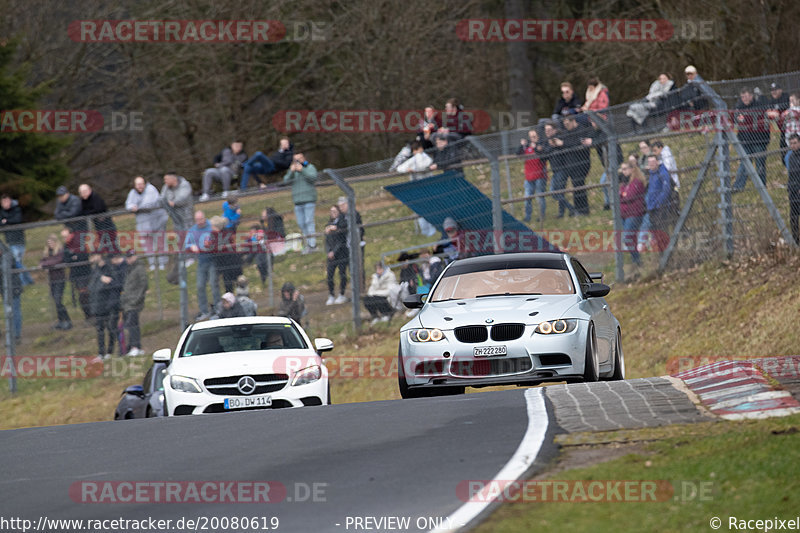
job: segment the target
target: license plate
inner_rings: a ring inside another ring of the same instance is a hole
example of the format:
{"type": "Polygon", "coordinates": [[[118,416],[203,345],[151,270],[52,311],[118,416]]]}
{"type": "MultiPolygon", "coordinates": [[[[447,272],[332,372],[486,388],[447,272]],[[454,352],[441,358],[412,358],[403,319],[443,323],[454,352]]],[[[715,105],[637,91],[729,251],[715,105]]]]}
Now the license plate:
{"type": "Polygon", "coordinates": [[[255,407],[267,407],[271,406],[271,396],[267,395],[260,396],[234,397],[224,398],[224,409],[228,410],[255,407]]]}
{"type": "Polygon", "coordinates": [[[474,349],[474,357],[487,357],[494,356],[507,355],[507,345],[500,345],[496,346],[476,347],[474,349]]]}

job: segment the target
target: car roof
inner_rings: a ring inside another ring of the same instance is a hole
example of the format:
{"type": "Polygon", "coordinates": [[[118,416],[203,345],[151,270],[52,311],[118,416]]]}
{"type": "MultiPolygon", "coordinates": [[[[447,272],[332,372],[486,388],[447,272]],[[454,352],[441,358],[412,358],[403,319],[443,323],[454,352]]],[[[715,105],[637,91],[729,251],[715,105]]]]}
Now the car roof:
{"type": "Polygon", "coordinates": [[[492,270],[510,268],[523,268],[532,266],[564,269],[569,256],[562,252],[531,252],[527,253],[510,253],[481,256],[456,260],[448,269],[449,275],[486,270],[492,270]]]}
{"type": "Polygon", "coordinates": [[[253,317],[241,317],[218,319],[199,322],[192,325],[192,330],[200,330],[223,326],[250,324],[291,324],[292,322],[289,318],[278,316],[255,316],[253,317]]]}

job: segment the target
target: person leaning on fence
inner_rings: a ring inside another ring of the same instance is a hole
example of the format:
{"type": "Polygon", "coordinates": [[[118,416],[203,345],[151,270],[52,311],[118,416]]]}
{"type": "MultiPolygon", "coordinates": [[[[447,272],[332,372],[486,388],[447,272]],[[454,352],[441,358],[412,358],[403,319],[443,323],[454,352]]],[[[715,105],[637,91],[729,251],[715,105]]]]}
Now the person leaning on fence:
{"type": "Polygon", "coordinates": [[[646,190],[643,176],[637,165],[626,162],[621,165],[621,172],[619,192],[621,217],[623,221],[623,231],[622,240],[625,249],[630,251],[632,262],[639,267],[641,262],[637,247],[637,237],[646,209],[645,198],[646,190]]]}
{"type": "Polygon", "coordinates": [[[381,262],[375,263],[375,271],[372,275],[371,282],[366,294],[363,298],[363,303],[371,316],[373,325],[379,321],[388,322],[391,318],[395,311],[394,307],[390,304],[389,298],[398,291],[399,287],[394,273],[381,262]]]}
{"type": "Polygon", "coordinates": [[[445,170],[451,168],[458,168],[461,164],[461,159],[457,149],[449,142],[447,135],[436,133],[435,140],[436,149],[433,154],[433,162],[428,169],[433,170],[445,170]]]}
{"type": "Polygon", "coordinates": [[[136,356],[144,354],[141,343],[141,334],[139,316],[144,307],[145,298],[148,287],[148,276],[144,264],[131,248],[126,254],[127,272],[124,282],[120,303],[123,316],[123,324],[127,332],[128,356],[136,356]]]}
{"type": "MultiPolygon", "coordinates": [[[[770,124],[766,117],[767,109],[766,102],[755,98],[753,90],[748,87],[740,89],[740,99],[734,111],[734,121],[737,126],[737,137],[748,156],[752,158],[759,177],[762,183],[766,184],[766,153],[770,140],[770,124]]],[[[744,160],[740,160],[736,175],[736,179],[732,188],[735,193],[743,190],[747,182],[747,175],[744,160]]]]}
{"type": "Polygon", "coordinates": [[[101,215],[108,211],[105,201],[100,195],[93,191],[91,186],[84,183],[79,186],[79,194],[82,204],[81,216],[92,216],[93,224],[99,240],[97,251],[104,253],[113,252],[117,250],[117,228],[112,218],[107,215],[101,215]]]}
{"type": "Polygon", "coordinates": [[[655,251],[661,251],[665,250],[669,240],[670,224],[672,218],[670,200],[672,189],[672,182],[669,173],[663,164],[659,163],[657,156],[653,154],[648,157],[649,175],[648,186],[645,200],[650,229],[655,239],[655,251]]]}
{"type": "MultiPolygon", "coordinates": [[[[792,135],[796,134],[800,135],[800,92],[793,92],[789,97],[789,108],[781,114],[780,124],[780,128],[783,136],[788,140],[792,135]]],[[[788,161],[788,153],[784,158],[788,161]]]]}
{"type": "Polygon", "coordinates": [[[67,226],[61,232],[61,236],[64,242],[64,263],[70,266],[69,279],[71,287],[73,306],[77,300],[84,314],[85,319],[89,321],[93,316],[91,311],[89,289],[88,289],[91,272],[91,265],[85,264],[89,259],[89,255],[83,247],[81,243],[81,233],[67,226]]]}
{"type": "MultiPolygon", "coordinates": [[[[561,191],[565,189],[567,185],[567,181],[569,176],[562,132],[558,128],[554,121],[549,121],[545,123],[544,129],[548,148],[547,152],[552,174],[551,191],[561,191]]],[[[565,210],[571,218],[576,212],[574,206],[568,202],[564,192],[556,192],[553,196],[558,204],[558,213],[557,218],[563,218],[565,210]]]]}
{"type": "MultiPolygon", "coordinates": [[[[599,112],[608,109],[610,105],[609,89],[596,77],[593,76],[589,78],[585,95],[585,101],[581,108],[582,112],[591,111],[599,112]]],[[[606,118],[606,114],[600,114],[601,117],[606,118]]]]}
{"type": "MultiPolygon", "coordinates": [[[[537,128],[531,128],[528,132],[528,139],[522,139],[517,154],[530,156],[524,161],[524,186],[523,190],[524,196],[528,197],[546,192],[547,186],[547,180],[546,157],[550,147],[545,143],[540,141],[540,136],[537,128]]],[[[542,222],[545,218],[546,206],[544,195],[537,197],[539,212],[538,222],[542,222]]],[[[525,202],[524,222],[530,222],[532,215],[532,199],[528,198],[525,202]]]]}
{"type": "MultiPolygon", "coordinates": [[[[22,318],[21,295],[23,291],[23,284],[21,276],[19,273],[12,274],[11,289],[11,303],[12,325],[12,331],[16,342],[21,341],[22,329],[22,318]]],[[[5,268],[0,267],[0,295],[6,303],[8,296],[6,293],[5,278],[5,268]]],[[[12,268],[19,268],[19,263],[12,259],[12,268]]],[[[0,246],[0,260],[1,262],[4,251],[4,247],[0,246]]]]}
{"type": "Polygon", "coordinates": [[[40,263],[40,267],[47,271],[50,293],[56,309],[57,321],[53,326],[54,329],[61,330],[68,330],[73,328],[72,323],[67,310],[63,303],[63,295],[66,283],[66,271],[64,253],[64,249],[59,238],[56,234],[50,234],[47,238],[46,243],[40,263]]]}
{"type": "MultiPolygon", "coordinates": [[[[66,186],[61,185],[56,191],[57,198],[54,215],[56,220],[64,220],[81,216],[82,206],[81,199],[77,196],[70,193],[66,186]]],[[[84,232],[88,230],[87,220],[83,219],[67,222],[64,224],[77,232],[84,232]]]]}
{"type": "MultiPolygon", "coordinates": [[[[362,286],[365,282],[365,270],[364,266],[365,262],[365,250],[366,242],[364,238],[365,232],[362,219],[360,212],[356,209],[355,214],[355,219],[358,230],[361,258],[361,276],[362,286]]],[[[346,241],[348,252],[351,248],[351,236],[349,230],[347,214],[349,207],[348,199],[344,196],[338,197],[337,206],[344,220],[346,241]]]]}
{"type": "Polygon", "coordinates": [[[290,318],[299,324],[307,313],[304,298],[291,282],[285,282],[281,289],[281,300],[278,312],[278,315],[290,318]]]}
{"type": "Polygon", "coordinates": [[[337,205],[330,207],[330,218],[324,229],[325,237],[325,248],[327,256],[327,283],[329,294],[326,305],[342,304],[348,302],[345,293],[347,282],[348,251],[347,246],[347,224],[337,205]],[[339,295],[335,297],[335,272],[339,269],[340,287],[339,295]]]}
{"type": "MultiPolygon", "coordinates": [[[[590,151],[592,132],[585,115],[567,115],[563,121],[565,131],[563,138],[563,146],[567,172],[571,179],[573,188],[583,187],[591,167],[591,155],[590,151]]],[[[588,215],[590,212],[587,190],[574,190],[573,195],[573,204],[578,215],[588,215]]]]}
{"type": "MultiPolygon", "coordinates": [[[[134,180],[134,185],[127,197],[125,205],[127,210],[135,213],[137,237],[137,242],[144,243],[146,253],[158,253],[154,243],[161,241],[156,237],[164,232],[168,218],[167,212],[163,209],[158,189],[141,176],[137,176],[134,180]]],[[[155,270],[157,262],[159,270],[164,270],[169,258],[165,255],[160,255],[157,260],[155,256],[148,257],[151,272],[155,270]]]]}
{"type": "Polygon", "coordinates": [[[304,255],[317,249],[315,234],[315,210],[317,198],[316,183],[318,179],[318,174],[315,166],[306,160],[302,152],[296,152],[289,169],[283,179],[284,183],[291,184],[294,207],[297,223],[305,240],[304,255]]]}
{"type": "Polygon", "coordinates": [[[204,320],[210,317],[213,310],[213,306],[221,297],[218,280],[218,274],[212,256],[212,235],[213,229],[202,210],[194,212],[194,225],[188,230],[184,247],[187,252],[195,255],[197,263],[196,286],[197,298],[199,310],[194,320],[204,320]],[[209,305],[206,289],[206,284],[210,284],[213,304],[209,305]]]}
{"type": "Polygon", "coordinates": [[[787,189],[790,208],[790,215],[789,217],[792,236],[796,244],[800,245],[800,141],[800,136],[796,133],[789,137],[788,176],[787,189]]]}
{"type": "Polygon", "coordinates": [[[211,218],[210,223],[213,229],[210,240],[212,249],[211,258],[214,264],[216,272],[222,279],[226,292],[233,292],[237,278],[243,274],[243,263],[242,256],[236,248],[237,244],[231,230],[226,230],[225,227],[228,223],[227,218],[216,216],[211,218]]]}
{"type": "Polygon", "coordinates": [[[173,227],[176,232],[184,232],[188,230],[191,225],[193,218],[193,197],[191,184],[183,177],[178,175],[173,171],[168,171],[163,178],[164,184],[161,191],[161,203],[164,208],[173,222],[173,227]]]}
{"type": "Polygon", "coordinates": [[[240,141],[233,141],[229,147],[224,148],[214,161],[213,167],[207,168],[204,172],[202,179],[202,193],[199,199],[200,203],[209,200],[212,184],[214,182],[221,182],[223,189],[222,196],[227,197],[229,193],[232,181],[238,174],[244,163],[247,159],[247,155],[243,150],[243,143],[240,141]]]}
{"type": "Polygon", "coordinates": [[[103,359],[109,358],[114,350],[114,345],[118,337],[118,327],[117,323],[120,297],[122,286],[110,261],[110,257],[99,253],[93,253],[90,257],[93,266],[89,282],[89,289],[91,312],[94,317],[97,334],[98,350],[98,356],[103,359]],[[109,339],[106,344],[106,334],[109,339]]]}
{"type": "Polygon", "coordinates": [[[767,109],[766,114],[768,119],[775,122],[780,132],[780,143],[781,155],[787,151],[787,136],[781,127],[781,115],[790,107],[789,94],[784,92],[781,86],[778,82],[772,82],[769,87],[771,97],[767,99],[766,104],[767,109]]]}
{"type": "MultiPolygon", "coordinates": [[[[23,229],[9,229],[13,226],[23,223],[23,213],[18,201],[12,198],[7,194],[0,195],[0,229],[4,229],[4,236],[14,258],[18,263],[23,264],[26,246],[25,234],[23,229]]],[[[29,273],[25,272],[22,277],[31,283],[33,282],[29,273]]]]}

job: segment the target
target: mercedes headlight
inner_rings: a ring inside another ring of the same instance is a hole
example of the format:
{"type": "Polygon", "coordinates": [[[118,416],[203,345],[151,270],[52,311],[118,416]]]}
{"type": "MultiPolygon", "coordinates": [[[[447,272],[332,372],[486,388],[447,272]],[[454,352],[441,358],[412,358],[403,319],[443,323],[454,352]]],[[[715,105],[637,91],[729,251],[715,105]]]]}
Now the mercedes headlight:
{"type": "Polygon", "coordinates": [[[199,384],[195,379],[188,377],[176,375],[170,376],[170,385],[172,389],[183,392],[194,393],[201,393],[202,390],[199,384]]]}
{"type": "Polygon", "coordinates": [[[560,319],[556,320],[548,321],[540,323],[534,331],[536,333],[545,335],[569,333],[575,330],[577,326],[577,319],[560,319]]]}
{"type": "Polygon", "coordinates": [[[422,329],[413,329],[409,331],[409,337],[412,341],[421,343],[428,342],[437,342],[442,340],[446,340],[446,338],[441,330],[437,328],[424,328],[422,329]]]}
{"type": "Polygon", "coordinates": [[[312,383],[320,379],[322,375],[322,371],[320,365],[312,365],[296,372],[291,384],[293,386],[298,386],[312,383]]]}

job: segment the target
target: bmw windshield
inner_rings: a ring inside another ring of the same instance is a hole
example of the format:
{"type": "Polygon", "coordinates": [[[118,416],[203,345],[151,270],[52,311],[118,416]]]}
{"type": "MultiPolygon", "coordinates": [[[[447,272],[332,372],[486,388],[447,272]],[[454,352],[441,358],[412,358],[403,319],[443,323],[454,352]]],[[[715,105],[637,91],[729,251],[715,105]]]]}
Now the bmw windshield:
{"type": "Polygon", "coordinates": [[[575,289],[569,272],[565,269],[541,268],[511,268],[507,269],[485,270],[445,275],[436,286],[428,301],[435,302],[497,296],[524,295],[558,295],[575,294],[575,289]]]}

